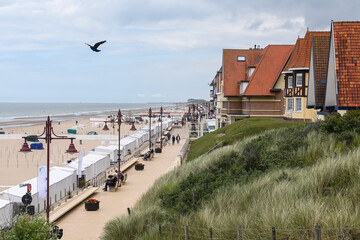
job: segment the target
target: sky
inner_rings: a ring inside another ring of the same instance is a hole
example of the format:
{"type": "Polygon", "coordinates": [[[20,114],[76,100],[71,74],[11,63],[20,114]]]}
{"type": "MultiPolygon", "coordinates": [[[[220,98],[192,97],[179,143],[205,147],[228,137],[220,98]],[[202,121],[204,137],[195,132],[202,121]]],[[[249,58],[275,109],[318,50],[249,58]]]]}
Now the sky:
{"type": "Polygon", "coordinates": [[[248,49],[256,44],[265,47],[269,44],[295,44],[297,37],[303,37],[307,29],[312,30],[330,30],[331,21],[357,20],[360,1],[352,0],[296,0],[256,0],[252,1],[232,0],[69,0],[0,0],[0,102],[73,102],[106,103],[181,102],[191,98],[209,99],[210,83],[221,65],[222,57],[222,49],[248,49]],[[93,52],[85,43],[93,44],[103,40],[108,41],[99,47],[101,52],[93,52]]]}

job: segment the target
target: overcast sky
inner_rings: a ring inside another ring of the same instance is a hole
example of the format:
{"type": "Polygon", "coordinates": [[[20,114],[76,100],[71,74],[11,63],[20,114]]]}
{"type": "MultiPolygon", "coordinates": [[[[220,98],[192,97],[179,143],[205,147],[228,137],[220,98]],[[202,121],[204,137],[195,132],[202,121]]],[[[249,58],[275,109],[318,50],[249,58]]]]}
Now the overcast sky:
{"type": "Polygon", "coordinates": [[[360,6],[360,1],[352,0],[329,1],[309,0],[298,1],[282,0],[245,1],[237,0],[72,0],[0,0],[0,72],[1,76],[0,95],[0,102],[146,102],[185,101],[189,98],[200,98],[209,99],[209,84],[221,64],[222,48],[248,48],[257,45],[264,47],[269,44],[294,44],[299,35],[303,37],[307,27],[311,30],[330,30],[330,20],[356,20],[360,6]],[[102,40],[108,41],[100,47],[101,53],[92,52],[84,43],[92,44],[102,40]]]}

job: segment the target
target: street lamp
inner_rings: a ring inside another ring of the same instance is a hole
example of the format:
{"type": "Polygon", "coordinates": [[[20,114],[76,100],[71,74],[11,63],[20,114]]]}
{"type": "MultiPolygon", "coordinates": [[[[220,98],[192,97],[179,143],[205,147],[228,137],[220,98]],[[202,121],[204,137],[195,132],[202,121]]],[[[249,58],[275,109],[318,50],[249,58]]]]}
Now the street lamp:
{"type": "Polygon", "coordinates": [[[151,123],[152,111],[150,106],[149,111],[149,115],[148,113],[149,121],[149,150],[151,150],[151,123]]]}
{"type": "Polygon", "coordinates": [[[47,221],[49,221],[50,205],[50,196],[49,192],[50,188],[49,184],[50,182],[49,170],[50,166],[50,146],[51,140],[58,140],[67,139],[71,140],[71,142],[67,151],[65,152],[71,154],[78,153],[73,143],[74,137],[60,136],[56,135],[53,130],[53,128],[51,125],[50,117],[48,116],[45,127],[44,126],[44,131],[42,134],[38,135],[32,135],[29,137],[23,137],[25,141],[20,151],[24,153],[31,152],[31,150],[28,145],[27,140],[28,139],[32,138],[39,139],[44,139],[47,145],[47,187],[46,208],[46,215],[47,221]]]}
{"type": "Polygon", "coordinates": [[[120,109],[119,109],[117,117],[118,121],[118,160],[117,158],[118,162],[118,178],[119,180],[120,172],[121,159],[120,142],[120,138],[121,140],[120,136],[121,122],[122,115],[120,109]]]}
{"type": "Polygon", "coordinates": [[[104,121],[104,126],[102,130],[106,131],[109,130],[108,126],[107,125],[107,121],[104,121]]]}

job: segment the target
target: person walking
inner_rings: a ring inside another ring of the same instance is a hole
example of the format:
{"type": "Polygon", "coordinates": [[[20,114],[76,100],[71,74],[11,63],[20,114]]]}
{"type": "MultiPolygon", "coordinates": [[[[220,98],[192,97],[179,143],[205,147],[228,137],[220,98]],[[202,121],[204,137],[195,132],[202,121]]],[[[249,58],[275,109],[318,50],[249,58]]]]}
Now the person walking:
{"type": "Polygon", "coordinates": [[[179,144],[180,140],[180,137],[178,133],[176,137],[177,144],[179,144]]]}
{"type": "Polygon", "coordinates": [[[172,143],[174,146],[175,140],[175,136],[173,134],[172,139],[172,143]]]}

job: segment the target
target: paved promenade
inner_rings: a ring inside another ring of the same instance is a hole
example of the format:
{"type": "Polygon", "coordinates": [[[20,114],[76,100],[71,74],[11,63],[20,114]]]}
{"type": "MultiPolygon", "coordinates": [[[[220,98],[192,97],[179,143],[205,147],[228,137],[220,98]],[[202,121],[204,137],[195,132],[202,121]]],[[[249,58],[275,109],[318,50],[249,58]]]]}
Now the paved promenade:
{"type": "Polygon", "coordinates": [[[116,192],[103,192],[102,187],[93,194],[90,198],[97,198],[100,202],[100,209],[97,211],[86,211],[83,202],[57,221],[57,225],[64,230],[63,240],[85,240],[99,239],[104,227],[105,223],[117,216],[124,214],[128,215],[127,208],[132,208],[136,202],[153,184],[155,180],[167,172],[173,166],[175,158],[176,158],[185,142],[186,134],[185,127],[182,128],[175,128],[172,132],[175,136],[179,134],[181,138],[180,144],[175,143],[175,145],[170,144],[163,148],[163,152],[155,155],[151,161],[144,161],[145,167],[143,171],[135,171],[134,166],[127,171],[128,176],[127,181],[121,188],[118,188],[116,192]]]}

